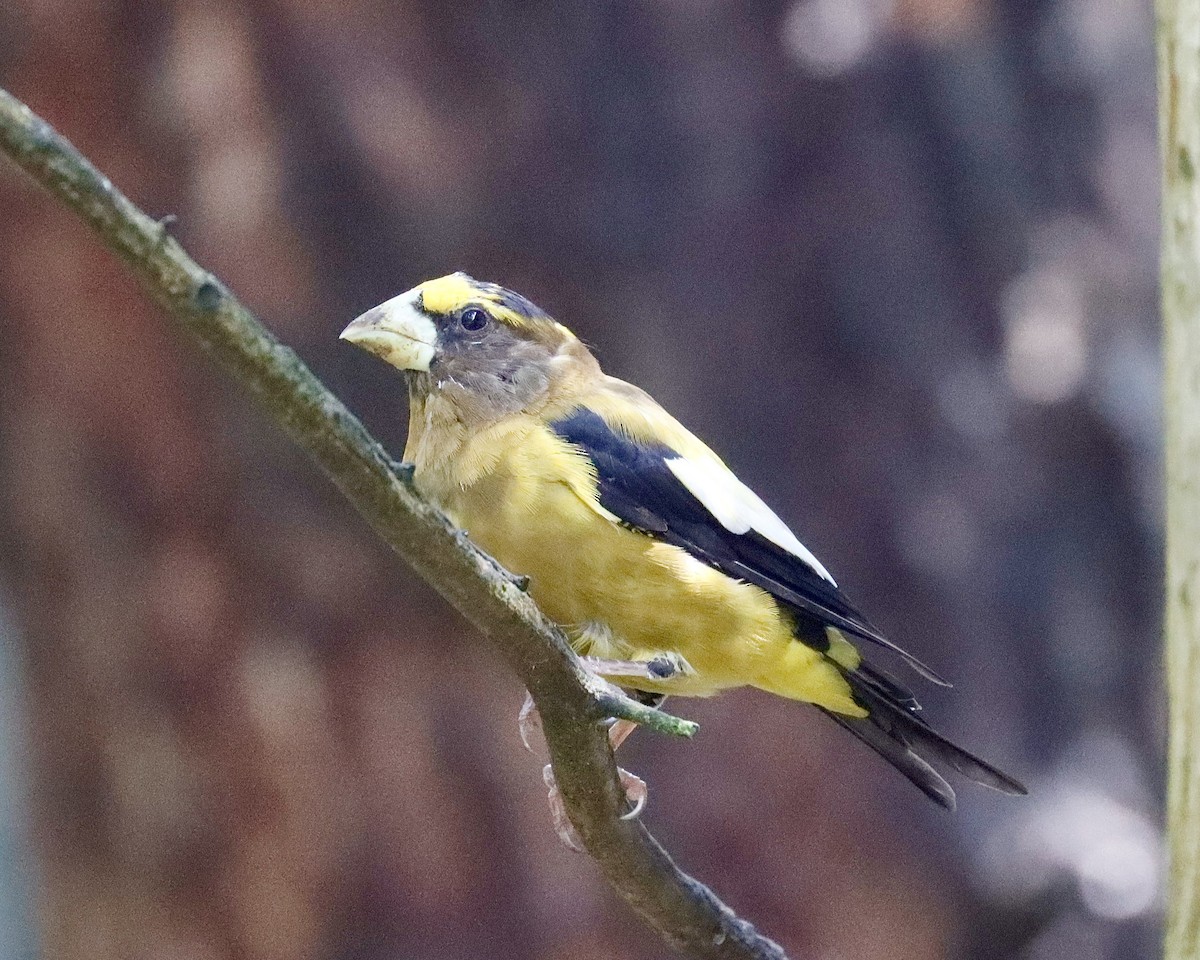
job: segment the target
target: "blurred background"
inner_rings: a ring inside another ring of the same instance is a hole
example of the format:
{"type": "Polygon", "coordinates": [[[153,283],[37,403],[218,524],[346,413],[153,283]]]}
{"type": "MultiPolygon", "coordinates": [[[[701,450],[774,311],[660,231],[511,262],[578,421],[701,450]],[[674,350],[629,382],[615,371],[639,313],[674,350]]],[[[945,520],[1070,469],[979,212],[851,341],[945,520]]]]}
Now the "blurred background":
{"type": "MultiPolygon", "coordinates": [[[[622,762],[651,783],[646,821],[673,853],[799,960],[1149,958],[1157,953],[1160,901],[1160,500],[1152,10],[1148,0],[617,0],[602,4],[501,3],[10,0],[0,7],[0,82],[53,122],[149,213],[179,217],[172,231],[313,367],[399,456],[407,404],[397,375],[335,337],[352,316],[421,280],[460,268],[517,289],[576,329],[613,373],[644,386],[714,446],[783,516],[886,632],[958,683],[921,697],[937,726],[1030,784],[1024,801],[962,785],[958,815],[946,815],[812,709],[748,692],[673,705],[703,726],[694,743],[636,736],[622,762]]],[[[78,223],[0,161],[0,953],[8,957],[302,960],[663,957],[667,949],[611,895],[590,861],[559,846],[549,823],[539,766],[517,740],[521,687],[465,623],[399,563],[235,386],[190,347],[78,223]]]]}

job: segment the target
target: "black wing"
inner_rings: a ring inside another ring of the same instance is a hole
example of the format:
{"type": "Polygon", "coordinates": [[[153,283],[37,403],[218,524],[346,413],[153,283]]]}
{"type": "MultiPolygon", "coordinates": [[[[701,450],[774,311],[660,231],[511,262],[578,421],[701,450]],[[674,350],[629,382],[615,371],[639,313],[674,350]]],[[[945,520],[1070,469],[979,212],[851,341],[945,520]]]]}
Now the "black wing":
{"type": "Polygon", "coordinates": [[[934,671],[884,637],[847,599],[836,586],[821,576],[807,562],[752,530],[740,535],[725,528],[665,464],[680,454],[666,446],[638,443],[610,427],[598,414],[583,407],[550,425],[557,435],[585,451],[597,470],[600,505],[631,527],[682,549],[715,569],[764,589],[792,611],[801,622],[813,622],[820,629],[800,631],[801,638],[823,650],[829,647],[822,627],[828,625],[891,650],[929,680],[948,686],[934,671]]]}

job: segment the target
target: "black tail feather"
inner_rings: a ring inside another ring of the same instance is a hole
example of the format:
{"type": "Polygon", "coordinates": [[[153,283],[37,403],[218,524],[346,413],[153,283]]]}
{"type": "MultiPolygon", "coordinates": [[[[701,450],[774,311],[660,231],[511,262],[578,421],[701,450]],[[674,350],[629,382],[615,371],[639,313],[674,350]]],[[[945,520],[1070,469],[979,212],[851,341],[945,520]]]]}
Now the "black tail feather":
{"type": "Polygon", "coordinates": [[[834,713],[823,708],[817,708],[880,755],[930,798],[941,806],[951,810],[955,810],[956,800],[954,791],[944,778],[906,744],[873,724],[870,718],[854,718],[834,713]]]}
{"type": "Polygon", "coordinates": [[[1007,794],[1024,795],[1027,791],[1021,783],[969,752],[959,747],[934,730],[915,713],[919,708],[909,691],[887,675],[863,663],[857,670],[845,672],[856,700],[870,712],[866,718],[849,717],[822,710],[832,719],[878,753],[935,802],[951,810],[955,807],[955,792],[929,761],[954,770],[968,779],[1007,794]]]}
{"type": "Polygon", "coordinates": [[[911,712],[918,712],[921,708],[913,691],[888,672],[869,663],[862,662],[850,681],[853,689],[858,693],[858,685],[866,686],[883,699],[911,712]]]}

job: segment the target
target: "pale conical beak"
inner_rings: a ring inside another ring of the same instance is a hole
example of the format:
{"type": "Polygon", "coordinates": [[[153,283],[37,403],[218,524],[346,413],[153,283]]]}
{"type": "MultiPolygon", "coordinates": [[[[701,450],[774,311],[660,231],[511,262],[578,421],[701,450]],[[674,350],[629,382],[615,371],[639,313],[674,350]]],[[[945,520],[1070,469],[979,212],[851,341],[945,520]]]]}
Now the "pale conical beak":
{"type": "Polygon", "coordinates": [[[364,313],[349,324],[338,337],[376,355],[395,367],[404,370],[428,371],[435,354],[437,331],[431,319],[414,305],[414,294],[410,291],[385,302],[364,313]]]}

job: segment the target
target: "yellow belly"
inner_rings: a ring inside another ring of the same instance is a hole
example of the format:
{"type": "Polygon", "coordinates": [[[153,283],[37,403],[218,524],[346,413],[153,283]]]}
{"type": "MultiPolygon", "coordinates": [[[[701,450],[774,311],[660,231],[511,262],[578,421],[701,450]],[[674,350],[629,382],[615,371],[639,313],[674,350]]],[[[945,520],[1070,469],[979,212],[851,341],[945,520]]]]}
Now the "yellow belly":
{"type": "Polygon", "coordinates": [[[680,655],[691,668],[687,675],[663,681],[638,680],[637,688],[687,696],[707,696],[728,688],[749,685],[853,715],[864,715],[850,697],[845,679],[821,654],[793,638],[788,618],[766,591],[731,578],[699,562],[682,550],[621,526],[581,500],[578,485],[563,481],[547,451],[530,451],[522,464],[502,463],[477,482],[439,497],[452,520],[510,571],[530,578],[530,594],[549,617],[564,627],[579,653],[610,659],[646,660],[666,652],[680,655]]]}

